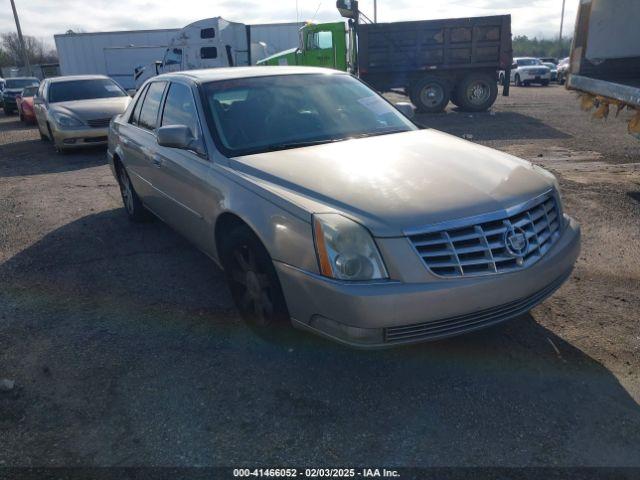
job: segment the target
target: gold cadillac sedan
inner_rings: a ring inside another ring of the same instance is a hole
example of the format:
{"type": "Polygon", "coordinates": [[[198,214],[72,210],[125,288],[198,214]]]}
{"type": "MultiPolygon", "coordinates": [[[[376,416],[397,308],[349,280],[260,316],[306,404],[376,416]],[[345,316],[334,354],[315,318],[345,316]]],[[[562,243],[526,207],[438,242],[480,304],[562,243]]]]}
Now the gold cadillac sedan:
{"type": "Polygon", "coordinates": [[[118,84],[108,77],[100,75],[85,75],[81,76],[72,76],[54,77],[43,81],[34,99],[34,110],[41,139],[52,141],[58,153],[73,148],[94,145],[106,145],[110,120],[116,115],[123,113],[131,100],[127,94],[118,84]]]}
{"type": "Polygon", "coordinates": [[[374,348],[438,339],[479,329],[522,315],[552,294],[569,277],[580,249],[580,228],[574,220],[564,214],[557,182],[552,174],[526,161],[431,129],[420,129],[408,117],[353,76],[332,70],[294,67],[252,67],[181,72],[154,77],[141,88],[129,108],[110,124],[108,158],[120,187],[127,214],[134,221],[143,221],[152,213],[179,231],[223,268],[239,312],[252,328],[267,334],[290,324],[352,346],[374,348]]]}

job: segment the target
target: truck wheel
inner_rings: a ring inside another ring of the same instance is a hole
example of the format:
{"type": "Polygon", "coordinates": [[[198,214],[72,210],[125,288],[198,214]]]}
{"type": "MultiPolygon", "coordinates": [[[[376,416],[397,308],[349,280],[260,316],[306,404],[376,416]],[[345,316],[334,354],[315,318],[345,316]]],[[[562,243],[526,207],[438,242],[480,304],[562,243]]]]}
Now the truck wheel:
{"type": "Polygon", "coordinates": [[[445,81],[435,77],[424,77],[415,82],[410,91],[410,98],[412,102],[420,112],[431,113],[438,113],[443,111],[446,107],[450,98],[450,92],[448,86],[445,81]]]}
{"type": "Polygon", "coordinates": [[[478,112],[487,110],[493,105],[497,97],[498,91],[498,86],[493,76],[487,74],[473,73],[468,75],[456,86],[455,97],[461,109],[465,111],[478,112]]]}

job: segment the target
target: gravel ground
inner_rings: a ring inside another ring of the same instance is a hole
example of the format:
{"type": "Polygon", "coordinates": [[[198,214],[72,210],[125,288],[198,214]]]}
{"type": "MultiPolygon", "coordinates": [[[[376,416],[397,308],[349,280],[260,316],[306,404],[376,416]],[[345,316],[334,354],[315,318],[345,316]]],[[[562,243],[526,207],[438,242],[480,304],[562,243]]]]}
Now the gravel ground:
{"type": "Polygon", "coordinates": [[[60,155],[40,140],[36,129],[21,126],[15,117],[0,118],[0,378],[16,381],[13,388],[0,392],[0,466],[140,465],[203,466],[359,466],[640,466],[640,146],[639,142],[626,135],[623,120],[595,121],[579,110],[575,96],[557,86],[546,88],[513,88],[511,98],[499,98],[493,112],[470,115],[450,110],[444,114],[418,117],[419,122],[529,159],[553,170],[560,177],[567,211],[582,223],[584,248],[573,276],[560,291],[529,314],[499,327],[445,341],[379,352],[354,351],[299,332],[285,344],[268,343],[254,336],[239,320],[219,270],[207,258],[159,221],[140,226],[127,222],[116,185],[100,149],[60,155]]]}

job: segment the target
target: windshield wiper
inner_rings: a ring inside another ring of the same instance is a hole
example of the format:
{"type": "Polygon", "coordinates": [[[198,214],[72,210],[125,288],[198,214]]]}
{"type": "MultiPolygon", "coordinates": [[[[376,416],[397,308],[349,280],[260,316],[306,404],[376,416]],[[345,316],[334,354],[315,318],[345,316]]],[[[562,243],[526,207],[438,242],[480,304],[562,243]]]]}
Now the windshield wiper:
{"type": "Polygon", "coordinates": [[[342,141],[349,139],[349,136],[344,138],[330,139],[319,140],[305,141],[293,142],[277,144],[269,145],[261,148],[260,150],[265,151],[275,151],[289,149],[300,148],[304,147],[324,144],[337,142],[342,141]]]}

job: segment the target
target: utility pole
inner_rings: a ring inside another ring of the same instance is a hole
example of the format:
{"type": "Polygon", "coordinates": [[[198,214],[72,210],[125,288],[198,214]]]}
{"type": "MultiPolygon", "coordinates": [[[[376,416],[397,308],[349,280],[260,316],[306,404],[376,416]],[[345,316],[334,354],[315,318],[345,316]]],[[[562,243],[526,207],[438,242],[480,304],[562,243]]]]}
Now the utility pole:
{"type": "Polygon", "coordinates": [[[25,45],[17,12],[14,0],[10,0],[11,4],[16,25],[19,45],[23,56],[24,65],[26,70],[26,75],[30,77],[32,73],[27,51],[25,45]]]}
{"type": "Polygon", "coordinates": [[[374,0],[374,23],[377,23],[377,0],[374,0]]]}
{"type": "Polygon", "coordinates": [[[564,56],[563,50],[562,47],[563,25],[564,24],[565,4],[566,0],[563,0],[562,5],[562,10],[560,26],[559,39],[559,51],[560,56],[564,56]]]}

